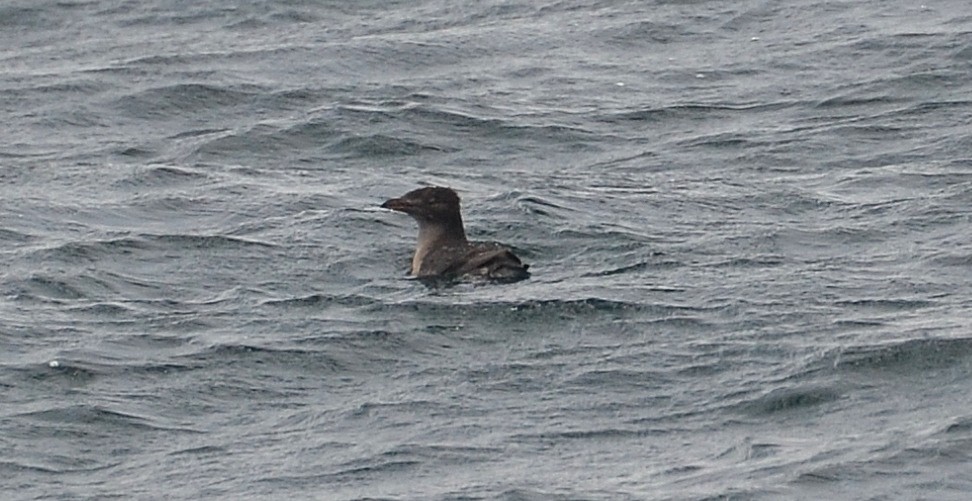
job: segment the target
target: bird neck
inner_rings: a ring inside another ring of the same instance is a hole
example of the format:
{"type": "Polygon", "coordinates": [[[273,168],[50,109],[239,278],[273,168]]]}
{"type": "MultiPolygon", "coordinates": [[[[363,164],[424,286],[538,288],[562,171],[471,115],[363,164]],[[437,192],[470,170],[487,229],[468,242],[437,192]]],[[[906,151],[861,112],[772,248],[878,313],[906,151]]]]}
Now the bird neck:
{"type": "Polygon", "coordinates": [[[419,224],[419,234],[418,238],[419,246],[426,245],[430,245],[435,246],[456,243],[463,243],[467,241],[461,218],[458,217],[452,220],[440,221],[421,221],[419,224]]]}
{"type": "Polygon", "coordinates": [[[415,253],[413,257],[412,268],[413,274],[417,275],[426,256],[431,252],[436,249],[448,246],[463,245],[468,242],[464,230],[461,218],[456,218],[455,220],[430,222],[431,221],[419,221],[419,234],[415,253]]]}

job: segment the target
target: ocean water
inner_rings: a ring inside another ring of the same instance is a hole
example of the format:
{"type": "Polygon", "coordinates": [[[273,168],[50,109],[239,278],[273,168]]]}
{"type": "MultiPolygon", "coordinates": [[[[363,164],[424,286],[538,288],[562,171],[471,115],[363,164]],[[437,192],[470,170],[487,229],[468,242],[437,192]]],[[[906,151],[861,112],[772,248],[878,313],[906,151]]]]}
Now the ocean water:
{"type": "Polygon", "coordinates": [[[3,499],[639,500],[644,499],[969,499],[972,488],[972,9],[965,1],[565,1],[261,2],[9,0],[0,5],[0,486],[3,499]],[[531,267],[532,279],[516,283],[429,288],[406,275],[417,227],[408,217],[377,208],[383,200],[431,183],[459,191],[470,236],[509,243],[531,267]]]}

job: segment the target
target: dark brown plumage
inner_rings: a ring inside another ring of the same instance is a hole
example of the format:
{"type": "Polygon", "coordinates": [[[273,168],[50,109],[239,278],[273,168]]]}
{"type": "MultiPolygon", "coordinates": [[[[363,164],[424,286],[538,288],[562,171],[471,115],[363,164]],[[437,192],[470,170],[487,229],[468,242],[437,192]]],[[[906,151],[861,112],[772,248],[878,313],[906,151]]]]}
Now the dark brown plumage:
{"type": "Polygon", "coordinates": [[[453,189],[441,187],[429,187],[414,190],[399,198],[387,200],[381,207],[403,212],[413,217],[419,224],[419,236],[411,267],[411,274],[420,278],[483,278],[492,280],[513,281],[529,277],[528,268],[509,248],[495,242],[469,242],[466,237],[460,211],[460,199],[453,189]]]}

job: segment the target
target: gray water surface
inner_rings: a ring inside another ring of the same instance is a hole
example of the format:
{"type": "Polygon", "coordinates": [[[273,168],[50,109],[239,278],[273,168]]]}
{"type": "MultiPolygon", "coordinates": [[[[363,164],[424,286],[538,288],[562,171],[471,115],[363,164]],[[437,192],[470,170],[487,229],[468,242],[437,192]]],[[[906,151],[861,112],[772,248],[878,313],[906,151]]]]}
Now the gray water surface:
{"type": "Polygon", "coordinates": [[[972,488],[972,230],[972,11],[966,2],[683,1],[285,2],[100,1],[9,1],[0,7],[0,488],[6,499],[504,499],[967,499],[972,488]],[[382,201],[427,183],[450,186],[461,193],[469,236],[511,244],[531,267],[533,278],[519,283],[430,288],[405,276],[417,228],[409,218],[377,208],[382,201]]]}

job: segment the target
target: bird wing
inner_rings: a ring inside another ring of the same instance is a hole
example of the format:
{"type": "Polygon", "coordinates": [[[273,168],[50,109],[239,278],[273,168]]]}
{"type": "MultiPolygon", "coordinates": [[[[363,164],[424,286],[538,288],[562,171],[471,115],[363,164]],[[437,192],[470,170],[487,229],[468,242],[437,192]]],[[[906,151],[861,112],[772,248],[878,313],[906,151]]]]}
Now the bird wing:
{"type": "Polygon", "coordinates": [[[528,277],[527,267],[510,249],[493,244],[488,244],[474,247],[470,250],[463,262],[458,263],[453,273],[458,276],[467,275],[478,276],[489,279],[510,280],[516,280],[528,277]]]}
{"type": "Polygon", "coordinates": [[[461,247],[453,246],[448,246],[437,249],[426,256],[421,263],[419,277],[430,277],[457,278],[464,276],[484,278],[489,280],[514,281],[530,277],[527,271],[528,265],[524,265],[516,255],[508,248],[494,242],[476,242],[465,244],[461,247]]]}

